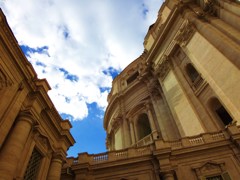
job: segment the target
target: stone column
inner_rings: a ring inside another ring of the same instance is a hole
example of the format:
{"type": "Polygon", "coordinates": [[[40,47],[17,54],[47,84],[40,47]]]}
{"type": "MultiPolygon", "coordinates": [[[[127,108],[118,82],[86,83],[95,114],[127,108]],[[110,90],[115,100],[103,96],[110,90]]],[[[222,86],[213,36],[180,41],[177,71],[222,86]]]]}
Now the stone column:
{"type": "Polygon", "coordinates": [[[164,116],[160,114],[161,109],[159,109],[159,107],[160,105],[163,109],[163,107],[160,102],[159,104],[157,101],[157,97],[151,97],[152,104],[156,115],[158,121],[159,127],[161,134],[161,135],[164,140],[168,140],[167,129],[166,125],[165,124],[165,119],[169,120],[170,118],[168,116],[164,115],[164,116]]]}
{"type": "Polygon", "coordinates": [[[149,121],[151,127],[153,138],[153,139],[157,139],[158,135],[158,133],[156,129],[156,125],[154,121],[150,107],[149,103],[148,105],[147,103],[146,108],[147,112],[149,121]]]}
{"type": "Polygon", "coordinates": [[[133,126],[133,122],[130,122],[130,130],[132,143],[133,144],[137,143],[136,142],[136,140],[133,126]]]}
{"type": "Polygon", "coordinates": [[[130,146],[131,144],[130,132],[128,131],[130,131],[129,128],[128,124],[128,120],[126,119],[127,118],[123,119],[123,131],[124,135],[123,133],[124,139],[124,148],[126,148],[130,146]]]}
{"type": "Polygon", "coordinates": [[[163,175],[163,179],[166,180],[174,180],[174,172],[172,171],[167,171],[162,173],[163,175]]]}
{"type": "Polygon", "coordinates": [[[189,11],[185,11],[184,18],[188,19],[189,21],[190,22],[194,24],[198,32],[204,37],[219,51],[226,57],[239,69],[240,69],[240,62],[238,59],[240,55],[239,46],[238,44],[234,42],[228,37],[223,33],[218,30],[213,26],[210,23],[203,21],[196,17],[196,16],[193,12],[189,11]]]}
{"type": "Polygon", "coordinates": [[[0,179],[13,179],[14,177],[17,166],[20,159],[26,142],[32,128],[33,121],[32,120],[31,116],[27,114],[23,114],[17,118],[16,123],[14,126],[1,150],[0,155],[0,179]]]}
{"type": "Polygon", "coordinates": [[[57,153],[55,153],[52,157],[51,162],[48,173],[48,175],[47,179],[50,180],[56,180],[60,179],[61,174],[62,164],[63,159],[61,155],[57,153]]]}

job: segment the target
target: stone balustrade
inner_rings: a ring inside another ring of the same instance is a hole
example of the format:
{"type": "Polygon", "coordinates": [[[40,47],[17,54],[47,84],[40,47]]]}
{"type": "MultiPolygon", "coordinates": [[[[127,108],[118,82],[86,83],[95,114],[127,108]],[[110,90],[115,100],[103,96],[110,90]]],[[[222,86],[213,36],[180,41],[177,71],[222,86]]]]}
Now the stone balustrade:
{"type": "Polygon", "coordinates": [[[67,159],[69,165],[72,165],[82,163],[87,163],[94,164],[117,160],[121,159],[125,159],[133,157],[139,157],[143,155],[150,155],[152,152],[149,146],[145,146],[145,147],[134,148],[130,148],[126,150],[122,150],[107,152],[98,154],[94,154],[90,155],[87,153],[83,153],[79,154],[78,158],[72,158],[72,157],[67,159]]]}
{"type": "Polygon", "coordinates": [[[156,149],[170,148],[173,149],[180,149],[186,147],[197,146],[219,141],[229,139],[229,135],[224,131],[220,131],[222,132],[211,133],[207,133],[201,134],[197,136],[187,137],[182,138],[181,140],[173,141],[167,141],[159,140],[155,141],[156,149]]]}
{"type": "Polygon", "coordinates": [[[76,158],[72,158],[72,157],[67,160],[69,165],[80,164],[86,163],[93,164],[104,163],[113,161],[121,159],[128,159],[135,157],[139,157],[147,155],[151,155],[153,153],[153,149],[158,150],[164,149],[168,148],[172,150],[176,150],[188,147],[192,147],[206,145],[210,143],[222,141],[230,139],[231,134],[229,134],[230,131],[231,133],[240,135],[240,126],[230,126],[232,127],[227,127],[226,130],[218,132],[212,133],[204,133],[197,136],[185,137],[179,140],[173,141],[155,140],[154,142],[151,135],[145,137],[145,138],[138,142],[138,145],[142,144],[141,145],[147,144],[149,145],[138,147],[134,147],[122,150],[106,152],[105,153],[95,154],[90,155],[87,153],[82,153],[76,158]],[[150,143],[151,145],[148,144],[150,143]]]}

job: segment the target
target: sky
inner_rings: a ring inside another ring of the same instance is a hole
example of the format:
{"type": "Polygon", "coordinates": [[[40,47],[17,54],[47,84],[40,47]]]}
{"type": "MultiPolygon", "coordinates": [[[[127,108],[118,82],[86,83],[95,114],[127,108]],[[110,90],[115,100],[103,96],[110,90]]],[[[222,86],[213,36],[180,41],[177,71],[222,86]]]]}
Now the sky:
{"type": "Polygon", "coordinates": [[[162,0],[52,0],[27,0],[23,1],[15,0],[0,0],[0,5],[14,34],[17,39],[20,46],[27,58],[33,66],[38,75],[39,79],[46,78],[52,88],[48,93],[58,111],[63,119],[69,119],[73,125],[71,132],[76,142],[75,145],[68,150],[68,156],[72,156],[76,157],[78,153],[85,152],[92,154],[100,153],[106,151],[105,141],[106,135],[103,125],[104,112],[107,106],[107,96],[111,89],[112,81],[125,67],[142,54],[144,49],[143,44],[144,38],[150,25],[155,22],[162,0]]]}

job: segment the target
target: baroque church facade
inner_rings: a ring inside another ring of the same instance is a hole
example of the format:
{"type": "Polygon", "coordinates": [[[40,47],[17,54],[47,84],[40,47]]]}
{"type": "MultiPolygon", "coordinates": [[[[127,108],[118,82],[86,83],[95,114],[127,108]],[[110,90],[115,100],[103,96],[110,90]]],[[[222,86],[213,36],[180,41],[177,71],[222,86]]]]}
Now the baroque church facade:
{"type": "Polygon", "coordinates": [[[74,140],[70,133],[71,123],[67,120],[62,120],[46,92],[51,88],[45,79],[38,79],[35,71],[22,52],[8,24],[4,15],[0,10],[0,147],[0,179],[33,179],[92,180],[96,179],[104,180],[237,180],[240,176],[240,56],[240,4],[238,0],[166,0],[160,8],[156,22],[150,26],[144,41],[144,51],[141,56],[128,65],[113,81],[111,91],[108,97],[108,106],[106,110],[103,125],[107,134],[106,144],[108,152],[97,154],[80,153],[77,157],[66,157],[67,149],[74,144],[74,140]]]}
{"type": "Polygon", "coordinates": [[[157,20],[149,29],[144,41],[144,53],[130,64],[113,80],[111,92],[108,96],[108,106],[106,110],[103,125],[107,134],[106,144],[108,152],[97,154],[82,153],[75,157],[68,158],[62,169],[62,179],[73,179],[90,180],[95,179],[110,180],[237,180],[240,176],[240,83],[240,5],[238,0],[166,0],[159,11],[157,20]]]}

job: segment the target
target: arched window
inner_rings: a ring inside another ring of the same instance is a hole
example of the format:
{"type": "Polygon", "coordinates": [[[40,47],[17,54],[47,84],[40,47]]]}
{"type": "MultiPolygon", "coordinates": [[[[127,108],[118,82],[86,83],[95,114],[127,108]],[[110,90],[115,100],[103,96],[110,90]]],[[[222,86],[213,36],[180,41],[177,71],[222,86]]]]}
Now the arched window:
{"type": "Polygon", "coordinates": [[[219,119],[221,119],[221,120],[225,126],[230,124],[233,120],[229,113],[228,112],[217,98],[214,98],[210,100],[210,105],[211,109],[212,109],[219,119]]]}
{"type": "Polygon", "coordinates": [[[200,76],[196,69],[194,68],[192,64],[188,63],[190,64],[187,64],[186,69],[186,71],[188,75],[192,82],[195,82],[198,78],[200,76]]]}
{"type": "Polygon", "coordinates": [[[140,115],[137,122],[138,126],[138,132],[139,140],[150,134],[151,134],[151,128],[149,122],[149,120],[147,114],[144,113],[140,115]]]}

